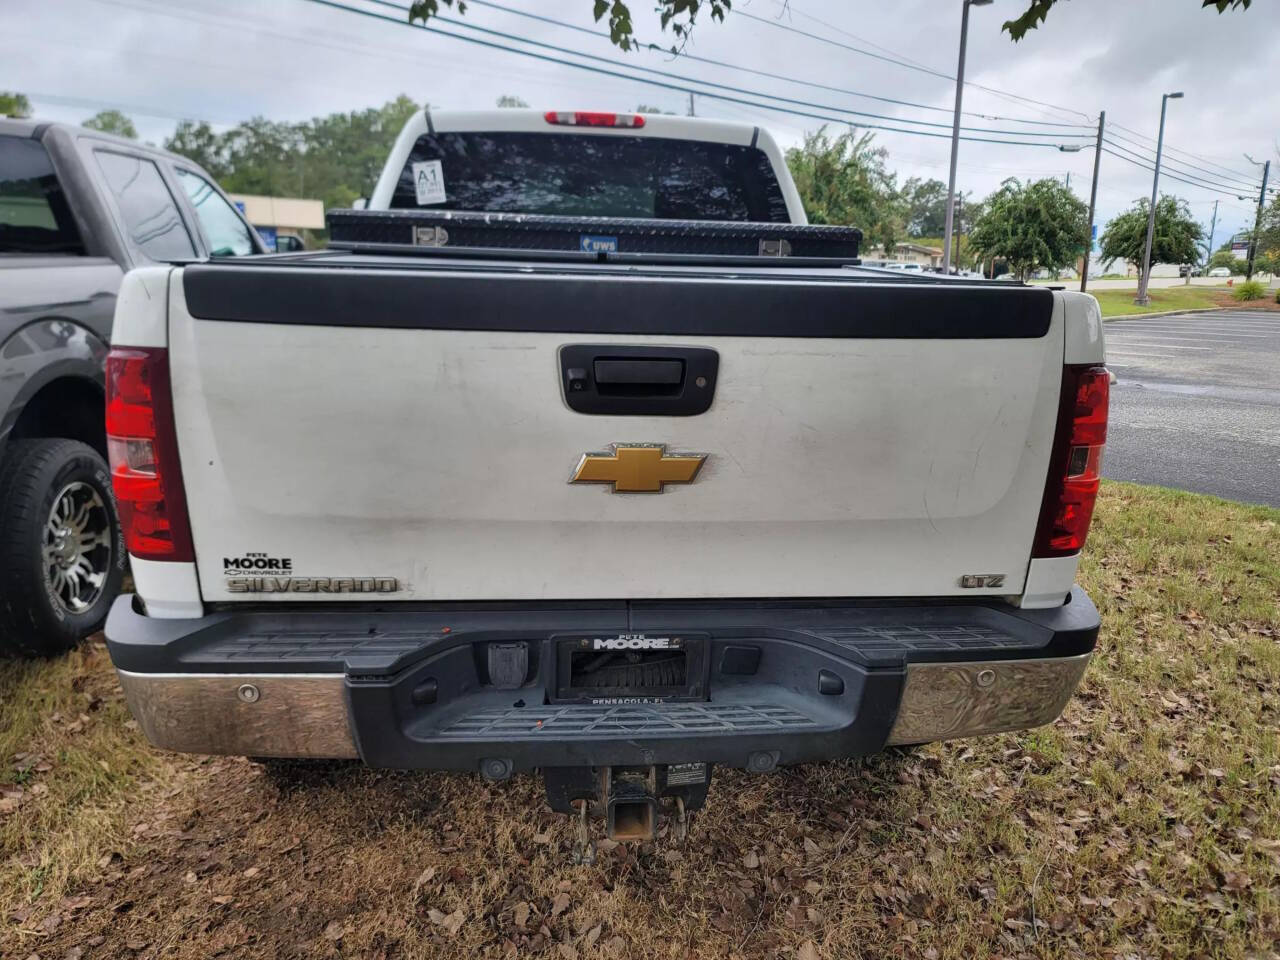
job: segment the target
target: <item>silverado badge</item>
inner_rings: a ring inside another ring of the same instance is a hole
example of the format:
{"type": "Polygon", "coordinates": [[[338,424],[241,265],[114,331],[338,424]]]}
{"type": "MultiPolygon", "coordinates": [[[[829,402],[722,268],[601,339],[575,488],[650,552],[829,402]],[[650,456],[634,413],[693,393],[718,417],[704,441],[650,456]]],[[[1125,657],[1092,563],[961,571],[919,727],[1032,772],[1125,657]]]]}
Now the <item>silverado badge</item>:
{"type": "Polygon", "coordinates": [[[614,493],[662,493],[666,483],[692,483],[706,459],[706,454],[667,454],[663,444],[612,444],[609,452],[589,453],[582,455],[570,483],[609,483],[614,493]]]}

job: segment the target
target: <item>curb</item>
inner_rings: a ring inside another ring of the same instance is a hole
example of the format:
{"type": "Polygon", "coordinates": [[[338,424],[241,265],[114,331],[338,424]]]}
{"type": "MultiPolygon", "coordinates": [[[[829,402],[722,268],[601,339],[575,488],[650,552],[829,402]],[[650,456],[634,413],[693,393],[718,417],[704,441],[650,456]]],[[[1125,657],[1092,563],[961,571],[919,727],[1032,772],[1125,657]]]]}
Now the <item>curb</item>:
{"type": "Polygon", "coordinates": [[[1202,314],[1237,309],[1233,307],[1215,307],[1213,308],[1201,308],[1132,314],[1110,317],[1103,317],[1103,322],[1120,322],[1128,320],[1147,319],[1157,317],[1163,317],[1194,314],[1202,314]]]}

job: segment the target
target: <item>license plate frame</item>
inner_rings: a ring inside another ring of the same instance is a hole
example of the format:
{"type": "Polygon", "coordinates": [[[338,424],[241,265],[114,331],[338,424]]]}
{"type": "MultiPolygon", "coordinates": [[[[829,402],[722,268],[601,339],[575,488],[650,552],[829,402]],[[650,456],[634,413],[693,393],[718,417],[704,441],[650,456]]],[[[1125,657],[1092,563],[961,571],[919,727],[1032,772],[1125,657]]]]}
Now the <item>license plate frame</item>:
{"type": "Polygon", "coordinates": [[[550,698],[552,702],[597,704],[645,704],[686,701],[704,701],[707,697],[707,680],[709,673],[710,639],[706,634],[666,631],[643,633],[607,633],[559,635],[552,638],[556,661],[555,668],[556,682],[550,698]],[[575,657],[604,656],[614,654],[613,660],[623,662],[627,654],[637,655],[643,663],[652,663],[659,658],[669,662],[673,654],[681,654],[685,663],[681,682],[619,686],[582,684],[582,672],[575,673],[575,657]]]}

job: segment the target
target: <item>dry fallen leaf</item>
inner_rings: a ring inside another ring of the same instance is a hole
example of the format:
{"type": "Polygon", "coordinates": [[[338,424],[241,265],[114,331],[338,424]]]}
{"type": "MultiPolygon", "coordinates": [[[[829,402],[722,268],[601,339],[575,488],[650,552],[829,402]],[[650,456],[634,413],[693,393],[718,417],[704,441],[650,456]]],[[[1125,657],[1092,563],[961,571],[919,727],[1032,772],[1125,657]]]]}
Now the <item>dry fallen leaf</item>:
{"type": "Polygon", "coordinates": [[[812,940],[806,940],[797,951],[797,960],[819,960],[819,954],[816,946],[812,940]]]}
{"type": "Polygon", "coordinates": [[[415,881],[411,890],[411,900],[416,902],[422,887],[433,879],[436,873],[436,868],[433,866],[428,866],[418,877],[415,881]]]}
{"type": "Polygon", "coordinates": [[[333,920],[323,929],[323,936],[326,940],[337,941],[341,939],[344,934],[344,928],[342,922],[338,920],[333,920]]]}
{"type": "Polygon", "coordinates": [[[514,924],[523,930],[526,926],[530,913],[530,906],[527,902],[521,901],[514,907],[514,924]]]}
{"type": "Polygon", "coordinates": [[[757,869],[760,864],[759,858],[756,852],[754,850],[748,852],[743,858],[743,864],[746,869],[757,869]]]}
{"type": "Polygon", "coordinates": [[[551,916],[555,917],[564,912],[570,905],[570,897],[566,892],[560,892],[552,903],[551,916]]]}
{"type": "Polygon", "coordinates": [[[451,936],[455,936],[465,921],[465,912],[461,908],[448,915],[441,924],[451,936]]]}

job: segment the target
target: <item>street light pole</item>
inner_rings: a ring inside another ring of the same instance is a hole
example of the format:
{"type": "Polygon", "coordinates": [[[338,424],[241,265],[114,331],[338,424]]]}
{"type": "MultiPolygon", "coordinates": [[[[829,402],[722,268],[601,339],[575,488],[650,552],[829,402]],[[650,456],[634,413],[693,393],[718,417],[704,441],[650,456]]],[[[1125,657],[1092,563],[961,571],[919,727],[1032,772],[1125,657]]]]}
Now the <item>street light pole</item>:
{"type": "Polygon", "coordinates": [[[1086,292],[1089,266],[1092,248],[1094,224],[1101,152],[1105,125],[1105,111],[1101,111],[1099,117],[1092,182],[1086,240],[1081,276],[1080,292],[1086,292]]]}
{"type": "Polygon", "coordinates": [[[1158,183],[1162,153],[1163,137],[1168,99],[1183,98],[1183,92],[1175,92],[1162,95],[1161,114],[1153,178],[1153,185],[1144,252],[1144,258],[1141,267],[1139,288],[1134,304],[1144,306],[1149,305],[1148,291],[1151,269],[1151,256],[1157,198],[1158,183]]]}
{"type": "Polygon", "coordinates": [[[970,6],[988,5],[993,0],[962,0],[962,12],[954,114],[944,235],[943,264],[943,274],[949,274],[951,261],[952,236],[957,165],[967,39],[967,31],[970,6]]]}

